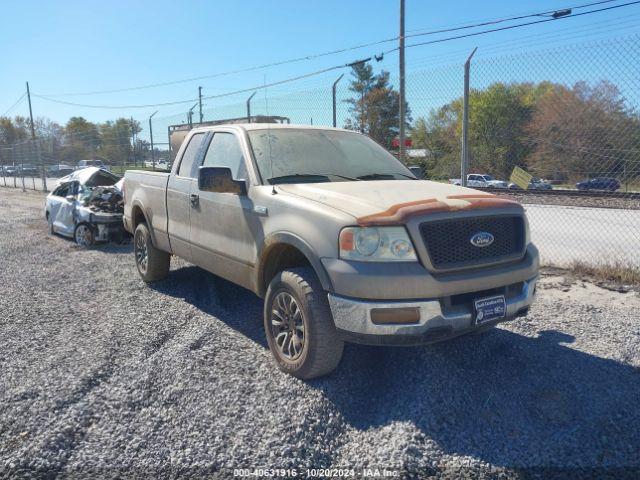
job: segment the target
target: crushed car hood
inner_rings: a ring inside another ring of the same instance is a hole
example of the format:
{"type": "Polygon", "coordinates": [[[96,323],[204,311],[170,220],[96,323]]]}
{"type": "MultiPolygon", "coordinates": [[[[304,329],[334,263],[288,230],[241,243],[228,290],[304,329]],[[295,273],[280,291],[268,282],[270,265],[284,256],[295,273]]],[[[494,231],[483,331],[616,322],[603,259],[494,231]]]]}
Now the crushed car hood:
{"type": "Polygon", "coordinates": [[[482,207],[510,206],[519,204],[488,193],[464,187],[424,180],[381,180],[377,181],[280,184],[277,188],[287,193],[298,196],[321,203],[353,216],[358,220],[381,215],[392,216],[402,210],[410,209],[416,214],[416,208],[422,209],[426,206],[433,211],[435,207],[448,211],[482,207]]]}
{"type": "Polygon", "coordinates": [[[96,167],[87,167],[75,171],[68,175],[57,180],[56,186],[69,182],[76,181],[82,185],[93,186],[103,186],[115,184],[120,178],[103,169],[96,167]]]}

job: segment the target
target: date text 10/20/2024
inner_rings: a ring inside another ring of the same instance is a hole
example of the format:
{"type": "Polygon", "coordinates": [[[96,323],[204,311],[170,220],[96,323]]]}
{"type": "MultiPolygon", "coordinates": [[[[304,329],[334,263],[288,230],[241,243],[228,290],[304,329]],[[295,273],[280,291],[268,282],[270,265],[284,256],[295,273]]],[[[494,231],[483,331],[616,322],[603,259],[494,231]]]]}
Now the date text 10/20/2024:
{"type": "Polygon", "coordinates": [[[307,468],[301,469],[292,468],[280,469],[258,468],[256,469],[234,469],[233,473],[234,477],[275,478],[342,478],[395,478],[399,477],[399,471],[393,469],[379,468],[365,468],[361,470],[351,469],[342,469],[338,468],[320,469],[307,468]]]}

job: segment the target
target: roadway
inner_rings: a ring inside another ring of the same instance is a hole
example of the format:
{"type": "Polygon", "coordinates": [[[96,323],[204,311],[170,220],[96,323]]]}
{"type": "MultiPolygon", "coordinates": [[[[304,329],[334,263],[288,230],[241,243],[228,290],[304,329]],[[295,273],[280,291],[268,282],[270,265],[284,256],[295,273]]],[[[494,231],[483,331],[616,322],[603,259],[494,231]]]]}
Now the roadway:
{"type": "Polygon", "coordinates": [[[580,261],[591,264],[604,263],[615,263],[640,268],[640,210],[526,204],[525,208],[530,222],[532,240],[539,248],[543,263],[566,266],[576,261],[580,261]]]}

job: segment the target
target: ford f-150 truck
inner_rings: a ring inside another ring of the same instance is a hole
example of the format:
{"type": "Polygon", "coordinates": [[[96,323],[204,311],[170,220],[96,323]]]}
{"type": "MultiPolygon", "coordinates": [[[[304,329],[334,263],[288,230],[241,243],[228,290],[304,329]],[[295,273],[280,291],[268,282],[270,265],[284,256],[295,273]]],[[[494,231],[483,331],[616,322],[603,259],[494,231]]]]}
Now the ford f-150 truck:
{"type": "Polygon", "coordinates": [[[269,347],[280,369],[301,378],[313,378],[331,372],[341,360],[344,341],[389,345],[411,345],[435,342],[482,329],[527,313],[533,300],[538,273],[538,251],[530,240],[528,222],[519,203],[467,188],[417,179],[402,163],[366,135],[336,128],[263,124],[199,127],[190,132],[181,146],[170,173],[126,171],[124,225],[134,236],[134,254],[138,271],[145,283],[161,280],[168,276],[171,255],[177,256],[248,289],[264,299],[264,327],[269,347]]]}

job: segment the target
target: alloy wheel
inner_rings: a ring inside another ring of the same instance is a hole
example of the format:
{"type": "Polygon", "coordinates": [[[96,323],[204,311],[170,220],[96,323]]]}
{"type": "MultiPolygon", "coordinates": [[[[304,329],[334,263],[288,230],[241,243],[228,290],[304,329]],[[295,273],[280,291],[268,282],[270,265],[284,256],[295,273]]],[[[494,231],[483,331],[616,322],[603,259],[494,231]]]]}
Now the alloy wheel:
{"type": "Polygon", "coordinates": [[[298,359],[302,354],[305,344],[305,330],[303,317],[301,309],[294,297],[287,292],[281,292],[276,295],[273,302],[270,321],[273,338],[280,355],[290,361],[298,359]]]}
{"type": "Polygon", "coordinates": [[[91,246],[92,233],[87,225],[81,225],[76,228],[75,233],[75,240],[78,245],[85,246],[91,246]]]}
{"type": "Polygon", "coordinates": [[[142,273],[146,273],[147,268],[148,264],[148,253],[146,241],[143,235],[139,231],[135,238],[135,256],[138,267],[142,273]]]}

